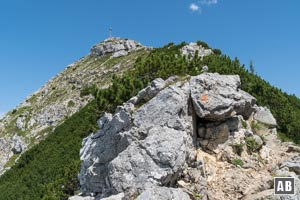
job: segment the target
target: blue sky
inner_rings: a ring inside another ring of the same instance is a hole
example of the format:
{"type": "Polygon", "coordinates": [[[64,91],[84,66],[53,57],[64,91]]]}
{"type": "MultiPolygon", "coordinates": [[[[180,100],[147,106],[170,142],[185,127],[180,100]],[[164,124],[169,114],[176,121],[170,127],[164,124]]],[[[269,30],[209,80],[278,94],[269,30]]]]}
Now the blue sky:
{"type": "Polygon", "coordinates": [[[65,68],[65,66],[88,54],[90,47],[108,37],[108,27],[113,27],[113,35],[133,39],[149,46],[159,47],[170,42],[179,43],[183,41],[190,42],[198,40],[206,41],[212,47],[220,49],[232,58],[237,57],[248,66],[251,59],[257,73],[272,84],[291,94],[300,95],[300,54],[300,28],[299,24],[300,16],[300,0],[190,0],[83,0],[2,0],[0,4],[0,109],[0,114],[15,107],[29,94],[41,87],[46,81],[65,68]]]}

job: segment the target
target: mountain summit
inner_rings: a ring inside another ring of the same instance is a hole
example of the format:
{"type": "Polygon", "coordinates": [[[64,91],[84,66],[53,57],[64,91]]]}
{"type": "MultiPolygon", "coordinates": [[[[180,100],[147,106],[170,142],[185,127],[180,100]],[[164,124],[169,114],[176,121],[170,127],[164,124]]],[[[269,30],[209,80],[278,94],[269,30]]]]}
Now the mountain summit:
{"type": "Polygon", "coordinates": [[[136,58],[148,51],[146,47],[135,41],[127,39],[115,38],[109,38],[97,44],[91,48],[89,55],[67,66],[65,69],[50,80],[41,88],[26,98],[26,100],[14,109],[6,114],[0,121],[0,172],[3,172],[10,167],[19,156],[23,152],[35,145],[45,138],[60,124],[67,118],[77,112],[94,98],[90,93],[93,86],[103,88],[110,86],[110,79],[113,74],[117,75],[127,70],[132,67],[136,58]]]}
{"type": "Polygon", "coordinates": [[[130,53],[130,52],[139,50],[145,48],[144,46],[137,42],[133,40],[110,37],[112,38],[109,38],[100,43],[93,46],[90,52],[92,56],[102,57],[103,56],[107,54],[112,54],[111,57],[112,58],[129,55],[127,54],[130,53]]]}

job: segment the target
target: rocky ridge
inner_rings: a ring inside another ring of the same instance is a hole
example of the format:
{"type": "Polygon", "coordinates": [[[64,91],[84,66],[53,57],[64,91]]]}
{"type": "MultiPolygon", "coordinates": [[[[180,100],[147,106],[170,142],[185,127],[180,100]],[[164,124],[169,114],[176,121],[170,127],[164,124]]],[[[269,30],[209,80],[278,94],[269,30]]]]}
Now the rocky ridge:
{"type": "Polygon", "coordinates": [[[128,55],[130,52],[139,50],[145,48],[143,45],[133,40],[117,38],[111,37],[113,38],[109,38],[98,44],[92,47],[91,51],[91,55],[99,57],[109,54],[111,54],[111,58],[114,58],[128,55]]]}
{"type": "Polygon", "coordinates": [[[202,57],[207,56],[214,53],[213,52],[211,49],[204,48],[203,46],[199,45],[195,42],[192,42],[182,47],[181,51],[182,55],[187,56],[192,58],[196,56],[196,55],[201,58],[204,58],[202,57]]]}
{"type": "Polygon", "coordinates": [[[133,66],[136,59],[142,54],[146,53],[150,50],[139,43],[132,40],[127,40],[119,38],[110,38],[92,47],[89,55],[67,66],[65,69],[50,80],[42,87],[26,98],[26,100],[14,109],[6,114],[0,121],[0,174],[11,166],[16,158],[27,149],[36,144],[50,133],[57,126],[61,123],[68,117],[72,115],[94,98],[88,93],[84,95],[83,91],[94,85],[99,88],[109,86],[112,74],[121,74],[133,66]]]}
{"type": "Polygon", "coordinates": [[[106,113],[98,120],[99,130],[83,140],[80,156],[82,162],[79,176],[81,187],[81,194],[70,198],[70,200],[121,199],[128,199],[135,198],[140,200],[157,199],[222,199],[226,200],[235,199],[300,199],[299,156],[300,148],[290,143],[282,143],[277,139],[276,130],[276,121],[268,109],[256,106],[256,99],[247,93],[239,89],[241,83],[239,77],[233,75],[229,76],[207,73],[198,76],[184,78],[172,77],[165,81],[161,79],[154,80],[151,84],[118,108],[114,114],[106,113]],[[296,178],[296,196],[273,196],[273,176],[291,176],[296,178]]]}

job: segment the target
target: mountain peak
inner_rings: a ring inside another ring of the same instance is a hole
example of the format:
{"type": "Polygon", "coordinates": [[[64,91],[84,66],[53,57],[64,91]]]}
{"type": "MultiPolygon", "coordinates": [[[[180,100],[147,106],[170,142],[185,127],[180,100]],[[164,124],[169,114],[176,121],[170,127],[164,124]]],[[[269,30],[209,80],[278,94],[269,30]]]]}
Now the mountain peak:
{"type": "Polygon", "coordinates": [[[146,48],[145,46],[138,42],[130,39],[125,39],[118,37],[110,37],[95,45],[91,48],[90,54],[93,56],[98,57],[102,57],[105,55],[111,54],[112,59],[113,58],[128,55],[129,52],[135,51],[146,48]]]}

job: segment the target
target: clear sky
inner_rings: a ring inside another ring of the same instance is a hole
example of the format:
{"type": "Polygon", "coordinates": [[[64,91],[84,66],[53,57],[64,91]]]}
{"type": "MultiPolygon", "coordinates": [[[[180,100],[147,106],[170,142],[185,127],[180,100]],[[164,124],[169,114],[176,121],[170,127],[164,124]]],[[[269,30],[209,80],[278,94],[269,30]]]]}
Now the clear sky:
{"type": "Polygon", "coordinates": [[[183,41],[190,42],[198,40],[206,41],[210,46],[220,49],[232,58],[237,57],[247,66],[252,59],[257,73],[272,84],[291,94],[300,95],[300,38],[300,28],[299,24],[300,16],[300,0],[166,0],[49,0],[1,0],[0,6],[0,114],[13,108],[21,102],[30,94],[42,86],[46,81],[65,68],[65,66],[88,54],[90,47],[108,37],[108,27],[113,27],[113,35],[136,40],[148,46],[159,47],[170,42],[179,43],[183,41]]]}

